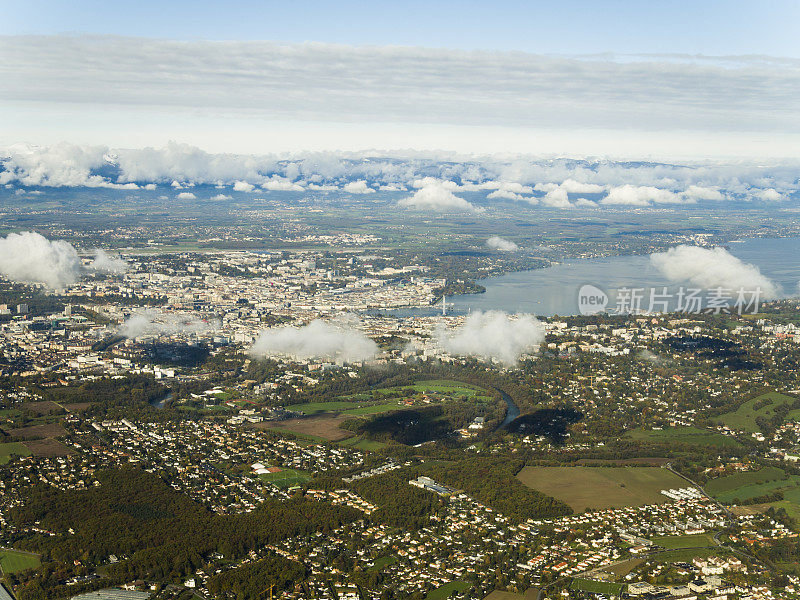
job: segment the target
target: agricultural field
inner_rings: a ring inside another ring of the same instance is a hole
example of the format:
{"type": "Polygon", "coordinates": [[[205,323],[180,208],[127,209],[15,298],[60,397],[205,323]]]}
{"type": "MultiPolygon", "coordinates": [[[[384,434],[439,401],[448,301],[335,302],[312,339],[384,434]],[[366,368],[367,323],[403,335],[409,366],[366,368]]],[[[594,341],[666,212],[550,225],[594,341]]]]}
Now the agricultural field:
{"type": "Polygon", "coordinates": [[[661,430],[651,430],[637,429],[626,432],[625,437],[638,441],[658,443],[673,443],[688,444],[700,446],[731,447],[740,446],[740,443],[733,438],[722,434],[693,427],[674,427],[661,430]]]}
{"type": "Polygon", "coordinates": [[[599,594],[612,595],[619,596],[624,588],[624,584],[586,579],[578,578],[574,578],[570,586],[570,589],[577,590],[599,594]]]}
{"type": "Polygon", "coordinates": [[[578,513],[590,509],[600,509],[661,503],[669,500],[659,492],[665,489],[685,487],[687,482],[668,470],[656,467],[535,467],[527,466],[517,476],[520,481],[527,486],[563,501],[578,513]]]}
{"type": "Polygon", "coordinates": [[[309,418],[289,419],[281,421],[265,421],[252,426],[259,429],[286,432],[318,441],[338,441],[353,436],[352,432],[342,429],[338,426],[348,417],[323,413],[309,418]]]}
{"type": "Polygon", "coordinates": [[[48,438],[52,438],[66,435],[66,430],[58,423],[44,423],[46,424],[33,425],[9,430],[8,432],[12,438],[20,440],[48,438]]]}
{"type": "Polygon", "coordinates": [[[25,552],[4,549],[0,549],[0,568],[4,574],[14,573],[28,569],[37,568],[41,565],[40,559],[37,555],[25,552]]]}
{"type": "MultiPolygon", "coordinates": [[[[741,405],[736,411],[724,414],[719,417],[719,421],[731,429],[744,431],[750,433],[759,432],[760,428],[756,422],[757,418],[771,419],[776,413],[776,408],[792,405],[799,399],[775,392],[771,392],[752,399],[741,405]]],[[[790,409],[785,420],[800,420],[800,409],[790,409]]]]}
{"type": "Polygon", "coordinates": [[[73,449],[59,441],[51,438],[45,439],[31,440],[25,442],[25,446],[29,449],[34,456],[51,458],[65,456],[75,453],[73,449]]]}
{"type": "Polygon", "coordinates": [[[5,465],[10,461],[12,456],[20,456],[24,457],[31,456],[31,451],[24,444],[17,442],[13,442],[9,443],[0,443],[0,465],[5,465]]]}
{"type": "Polygon", "coordinates": [[[366,439],[359,436],[356,436],[340,441],[339,445],[366,451],[377,451],[387,446],[387,444],[379,441],[366,439]]]}
{"type": "Polygon", "coordinates": [[[708,547],[717,545],[711,535],[707,534],[696,534],[692,535],[676,535],[655,537],[651,539],[652,542],[668,550],[691,548],[697,548],[708,547]]]}
{"type": "Polygon", "coordinates": [[[758,484],[766,482],[784,479],[786,475],[784,471],[776,467],[765,467],[756,471],[747,471],[712,479],[705,484],[704,488],[708,494],[714,496],[735,490],[748,485],[758,484]]]}
{"type": "Polygon", "coordinates": [[[301,485],[308,481],[310,477],[306,472],[293,469],[283,468],[278,472],[259,475],[260,479],[268,482],[280,488],[284,489],[295,486],[301,485]]]}

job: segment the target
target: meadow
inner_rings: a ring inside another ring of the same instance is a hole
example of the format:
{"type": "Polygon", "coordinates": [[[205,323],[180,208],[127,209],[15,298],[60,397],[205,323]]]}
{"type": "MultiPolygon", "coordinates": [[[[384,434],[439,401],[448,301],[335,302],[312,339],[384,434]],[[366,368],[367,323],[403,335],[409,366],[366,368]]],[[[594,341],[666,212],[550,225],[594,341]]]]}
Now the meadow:
{"type": "Polygon", "coordinates": [[[660,430],[652,430],[636,429],[626,432],[625,437],[638,441],[661,443],[677,443],[701,446],[730,447],[740,446],[739,442],[733,438],[719,433],[708,431],[694,427],[673,427],[660,430]]]}
{"type": "Polygon", "coordinates": [[[41,564],[39,557],[34,554],[19,551],[0,549],[0,568],[4,574],[14,573],[32,568],[38,568],[41,564]]]}
{"type": "MultiPolygon", "coordinates": [[[[721,423],[732,429],[753,433],[761,430],[755,419],[760,418],[771,419],[776,413],[776,408],[793,405],[797,400],[796,398],[775,392],[771,392],[756,397],[744,403],[735,411],[724,414],[718,418],[721,423]]],[[[800,409],[789,410],[786,420],[800,420],[800,409]]]]}
{"type": "Polygon", "coordinates": [[[665,489],[686,487],[686,482],[676,475],[665,469],[656,467],[537,467],[527,466],[517,476],[520,481],[527,486],[563,501],[578,513],[590,509],[600,509],[661,503],[669,500],[659,492],[665,489]]]}
{"type": "Polygon", "coordinates": [[[784,479],[786,475],[782,469],[775,467],[765,467],[755,471],[749,471],[737,473],[709,480],[704,486],[707,493],[715,497],[720,494],[734,491],[745,486],[761,484],[767,482],[784,479]]]}
{"type": "Polygon", "coordinates": [[[713,537],[709,534],[694,534],[692,535],[677,535],[654,537],[650,540],[654,543],[668,550],[709,547],[718,545],[714,541],[713,537]]]}
{"type": "Polygon", "coordinates": [[[298,470],[285,468],[278,472],[259,475],[259,478],[283,489],[295,486],[301,485],[308,481],[310,477],[306,472],[298,470]]]}
{"type": "Polygon", "coordinates": [[[574,578],[570,586],[570,589],[583,591],[597,594],[612,595],[619,596],[624,588],[624,584],[586,579],[578,578],[574,578]]]}
{"type": "Polygon", "coordinates": [[[31,456],[31,452],[24,444],[17,442],[12,442],[8,443],[0,443],[0,465],[6,464],[10,461],[12,456],[20,456],[24,457],[31,456]]]}

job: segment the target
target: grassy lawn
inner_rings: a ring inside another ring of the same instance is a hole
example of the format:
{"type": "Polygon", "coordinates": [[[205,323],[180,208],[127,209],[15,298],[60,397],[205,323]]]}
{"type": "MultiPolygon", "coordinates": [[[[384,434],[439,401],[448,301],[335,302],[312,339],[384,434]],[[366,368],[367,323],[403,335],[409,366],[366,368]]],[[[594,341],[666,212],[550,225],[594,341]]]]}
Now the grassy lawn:
{"type": "Polygon", "coordinates": [[[710,556],[728,556],[730,552],[721,547],[719,548],[692,548],[671,550],[653,555],[650,559],[655,561],[664,563],[689,562],[696,557],[701,557],[706,558],[710,556]]]}
{"type": "MultiPolygon", "coordinates": [[[[789,404],[793,404],[797,399],[793,397],[775,392],[771,392],[752,399],[744,403],[735,411],[721,415],[719,419],[722,423],[732,429],[745,431],[751,433],[761,431],[756,422],[757,417],[769,419],[775,415],[776,408],[789,404]],[[756,403],[765,405],[755,409],[756,403]],[[765,404],[765,400],[770,401],[765,404]]],[[[800,420],[800,409],[789,410],[786,420],[800,420]]]]}
{"type": "Polygon", "coordinates": [[[390,403],[388,404],[382,404],[362,406],[343,411],[343,414],[356,416],[361,415],[372,415],[399,409],[402,405],[395,403],[390,403]]]}
{"type": "Polygon", "coordinates": [[[661,443],[679,443],[703,446],[732,447],[737,447],[741,444],[733,438],[722,434],[693,427],[672,427],[661,430],[651,430],[637,429],[626,432],[625,437],[638,441],[661,443]]]}
{"type": "Polygon", "coordinates": [[[33,568],[38,568],[41,564],[39,557],[35,555],[11,550],[0,550],[0,567],[5,574],[13,573],[33,568]]]}
{"type": "Polygon", "coordinates": [[[350,447],[366,451],[376,451],[386,447],[388,444],[383,442],[366,439],[357,436],[342,440],[339,444],[343,446],[350,447]]]}
{"type": "Polygon", "coordinates": [[[574,578],[570,586],[570,589],[610,595],[620,595],[625,585],[617,583],[598,581],[579,578],[574,578]]]}
{"type": "Polygon", "coordinates": [[[311,478],[306,472],[299,470],[285,468],[279,472],[259,475],[259,478],[264,481],[271,483],[276,486],[283,489],[303,484],[311,478]]]}
{"type": "Polygon", "coordinates": [[[517,476],[520,481],[527,486],[564,501],[578,513],[590,509],[600,509],[661,503],[669,500],[659,492],[665,489],[686,487],[686,482],[666,469],[655,467],[537,467],[527,466],[517,476]]]}
{"type": "Polygon", "coordinates": [[[459,581],[455,581],[443,585],[427,594],[426,600],[443,600],[449,597],[452,592],[457,591],[463,591],[470,588],[470,583],[459,581]]]}
{"type": "Polygon", "coordinates": [[[317,402],[292,405],[286,408],[296,412],[300,412],[306,415],[312,415],[324,412],[336,412],[349,409],[358,408],[361,403],[349,401],[332,401],[330,402],[317,402]]]}
{"type": "Polygon", "coordinates": [[[713,496],[735,490],[744,486],[763,483],[783,479],[785,476],[785,471],[776,467],[765,467],[756,471],[750,471],[738,473],[714,479],[708,481],[704,487],[709,494],[713,496]]]}
{"type": "Polygon", "coordinates": [[[669,550],[687,548],[694,548],[716,546],[711,534],[696,534],[694,535],[678,535],[655,537],[650,541],[669,550]]]}
{"type": "Polygon", "coordinates": [[[30,451],[24,444],[17,442],[11,442],[9,443],[0,443],[0,465],[4,465],[8,463],[13,455],[26,457],[31,455],[30,451]]]}
{"type": "Polygon", "coordinates": [[[374,565],[367,570],[369,571],[379,571],[390,565],[395,563],[399,559],[395,556],[387,556],[376,559],[374,562],[374,565]]]}

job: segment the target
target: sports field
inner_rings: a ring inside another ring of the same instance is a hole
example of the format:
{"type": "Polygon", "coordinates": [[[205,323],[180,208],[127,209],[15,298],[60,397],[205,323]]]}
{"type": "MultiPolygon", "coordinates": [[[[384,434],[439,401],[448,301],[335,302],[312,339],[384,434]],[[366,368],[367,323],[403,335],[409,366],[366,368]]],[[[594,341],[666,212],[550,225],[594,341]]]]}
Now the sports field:
{"type": "MultiPolygon", "coordinates": [[[[732,429],[751,433],[760,431],[756,418],[770,419],[775,416],[777,408],[787,405],[791,406],[798,399],[793,397],[775,392],[771,392],[752,399],[741,405],[736,411],[724,414],[719,417],[720,422],[732,429]]],[[[788,412],[785,420],[800,420],[800,409],[793,409],[788,412]]]]}
{"type": "Polygon", "coordinates": [[[661,430],[653,430],[635,429],[626,433],[625,437],[638,441],[661,443],[678,443],[702,446],[733,447],[740,446],[740,443],[733,438],[722,434],[693,427],[671,427],[661,430]]]}
{"type": "Polygon", "coordinates": [[[284,489],[303,484],[311,478],[307,473],[303,471],[285,468],[278,472],[259,475],[259,478],[265,481],[269,482],[278,487],[284,489]]]}
{"type": "Polygon", "coordinates": [[[0,443],[0,465],[7,464],[11,459],[12,455],[26,457],[31,455],[31,451],[24,445],[18,442],[12,442],[10,443],[0,443]]]}
{"type": "Polygon", "coordinates": [[[660,490],[688,486],[685,481],[666,469],[654,467],[537,467],[527,466],[517,476],[520,481],[527,486],[563,501],[577,512],[582,512],[588,509],[600,509],[661,503],[668,501],[667,497],[660,494],[660,490]]]}
{"type": "Polygon", "coordinates": [[[11,550],[0,549],[0,567],[5,575],[33,568],[38,568],[41,564],[39,557],[33,554],[11,550]]]}

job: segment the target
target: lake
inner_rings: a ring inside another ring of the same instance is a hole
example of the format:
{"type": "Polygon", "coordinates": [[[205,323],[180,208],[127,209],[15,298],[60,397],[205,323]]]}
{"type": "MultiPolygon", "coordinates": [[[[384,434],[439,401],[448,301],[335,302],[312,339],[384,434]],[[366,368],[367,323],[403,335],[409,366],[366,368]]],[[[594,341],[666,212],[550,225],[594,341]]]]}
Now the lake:
{"type": "MultiPolygon", "coordinates": [[[[677,294],[679,286],[670,283],[650,262],[648,256],[621,256],[608,258],[571,260],[548,268],[513,273],[484,279],[479,282],[486,288],[486,293],[448,297],[448,314],[463,314],[475,310],[501,310],[511,313],[531,313],[542,316],[579,314],[578,293],[583,284],[593,284],[609,295],[609,308],[615,308],[617,299],[616,289],[625,288],[645,288],[648,295],[650,288],[667,288],[670,293],[677,294]]],[[[758,266],[763,274],[781,287],[784,297],[796,295],[800,278],[800,238],[759,238],[729,243],[729,252],[744,261],[758,266]]],[[[403,311],[407,314],[436,314],[437,309],[427,308],[416,311],[403,311]]],[[[669,307],[674,310],[674,298],[669,307]]]]}

